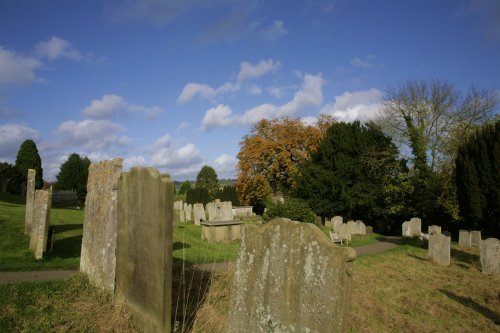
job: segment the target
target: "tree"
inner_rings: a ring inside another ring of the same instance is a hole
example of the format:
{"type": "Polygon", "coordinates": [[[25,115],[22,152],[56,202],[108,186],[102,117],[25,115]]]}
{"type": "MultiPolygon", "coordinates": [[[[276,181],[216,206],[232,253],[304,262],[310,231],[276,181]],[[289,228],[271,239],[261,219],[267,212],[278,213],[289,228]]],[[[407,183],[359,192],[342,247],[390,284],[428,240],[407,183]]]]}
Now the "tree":
{"type": "Polygon", "coordinates": [[[465,221],[465,226],[472,229],[480,229],[484,230],[486,234],[496,237],[500,237],[500,174],[499,170],[500,160],[500,120],[495,123],[486,125],[479,130],[467,140],[459,147],[458,153],[455,161],[456,165],[456,179],[457,195],[461,214],[465,221]]]}
{"type": "Polygon", "coordinates": [[[294,120],[287,118],[268,120],[264,119],[258,122],[252,129],[250,134],[245,136],[240,144],[241,148],[237,156],[239,160],[237,167],[238,173],[236,185],[239,196],[243,204],[252,204],[266,198],[257,196],[255,192],[268,195],[268,188],[275,192],[281,192],[286,195],[296,186],[295,179],[298,173],[298,166],[301,162],[310,159],[310,153],[316,149],[317,142],[324,134],[325,129],[332,120],[329,116],[320,116],[316,126],[305,125],[299,118],[294,120]],[[254,182],[257,176],[263,177],[254,182]]]}
{"type": "Polygon", "coordinates": [[[188,190],[192,188],[191,183],[191,182],[187,180],[183,182],[180,187],[178,193],[182,195],[187,193],[188,190]]]}
{"type": "Polygon", "coordinates": [[[191,204],[199,203],[203,203],[205,205],[209,202],[213,201],[212,200],[211,196],[206,188],[198,187],[199,188],[195,188],[197,187],[189,189],[186,193],[186,203],[191,204]]]}
{"type": "Polygon", "coordinates": [[[38,150],[34,141],[30,139],[26,139],[21,145],[16,158],[15,166],[19,171],[20,183],[27,183],[27,177],[28,169],[36,169],[35,184],[35,188],[38,189],[42,188],[43,184],[43,172],[41,159],[38,150]]]}
{"type": "Polygon", "coordinates": [[[91,163],[87,157],[82,158],[81,156],[75,153],[71,153],[67,160],[61,164],[59,173],[56,176],[56,181],[54,185],[54,189],[61,190],[71,190],[76,191],[78,198],[81,202],[85,202],[87,191],[88,170],[91,163]]]}
{"type": "Polygon", "coordinates": [[[237,192],[235,186],[225,186],[220,190],[219,190],[216,196],[216,198],[220,199],[222,201],[231,201],[233,206],[238,206],[240,205],[240,201],[239,201],[237,192]]]}
{"type": "MultiPolygon", "coordinates": [[[[20,178],[19,170],[15,166],[10,164],[6,162],[0,162],[0,184],[5,187],[6,191],[12,193],[18,193],[20,186],[19,182],[20,178]]],[[[4,189],[0,189],[1,192],[4,189]]]]}
{"type": "Polygon", "coordinates": [[[309,206],[305,201],[295,198],[289,198],[286,202],[280,203],[268,202],[266,207],[266,211],[263,216],[263,219],[267,222],[275,218],[281,217],[288,218],[294,221],[304,222],[309,223],[316,223],[316,216],[309,206]]]}
{"type": "Polygon", "coordinates": [[[201,169],[198,174],[196,179],[195,188],[203,188],[207,189],[210,196],[212,200],[219,189],[218,179],[217,175],[215,171],[212,167],[204,165],[201,169]]]}
{"type": "Polygon", "coordinates": [[[398,150],[389,137],[385,136],[378,126],[371,123],[362,126],[360,122],[352,123],[334,123],[328,130],[324,139],[319,142],[317,150],[312,155],[312,159],[303,163],[300,167],[300,174],[297,178],[297,196],[306,200],[315,213],[323,217],[330,217],[336,215],[341,215],[348,219],[360,218],[372,222],[386,218],[389,204],[387,197],[390,192],[389,188],[398,183],[401,164],[397,159],[398,150]]]}

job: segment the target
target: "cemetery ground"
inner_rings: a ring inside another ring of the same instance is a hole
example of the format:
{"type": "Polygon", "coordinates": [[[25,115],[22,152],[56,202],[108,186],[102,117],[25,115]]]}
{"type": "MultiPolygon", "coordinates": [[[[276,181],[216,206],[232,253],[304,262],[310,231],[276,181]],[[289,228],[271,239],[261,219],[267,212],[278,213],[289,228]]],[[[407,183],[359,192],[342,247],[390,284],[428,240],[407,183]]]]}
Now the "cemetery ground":
{"type": "MultiPolygon", "coordinates": [[[[358,256],[353,264],[353,288],[350,325],[352,332],[500,332],[500,276],[481,274],[478,248],[460,248],[456,243],[452,243],[450,267],[441,267],[428,258],[426,243],[412,240],[394,249],[379,253],[358,256]]],[[[83,274],[76,274],[68,280],[60,281],[0,284],[0,332],[49,332],[133,332],[137,331],[125,310],[114,305],[110,294],[93,288],[83,274]]],[[[179,331],[206,332],[224,332],[228,315],[230,291],[234,267],[230,263],[224,271],[197,270],[195,263],[234,262],[239,246],[238,242],[227,244],[209,244],[201,240],[199,227],[191,224],[182,224],[174,228],[174,258],[172,316],[179,331]]],[[[51,225],[56,226],[56,239],[53,250],[45,259],[36,262],[28,248],[28,238],[24,234],[24,204],[19,197],[2,194],[0,198],[0,271],[63,269],[78,269],[82,231],[83,210],[53,207],[51,214],[51,225]]],[[[350,245],[357,246],[378,241],[381,237],[376,234],[370,237],[357,236],[350,245]]]]}

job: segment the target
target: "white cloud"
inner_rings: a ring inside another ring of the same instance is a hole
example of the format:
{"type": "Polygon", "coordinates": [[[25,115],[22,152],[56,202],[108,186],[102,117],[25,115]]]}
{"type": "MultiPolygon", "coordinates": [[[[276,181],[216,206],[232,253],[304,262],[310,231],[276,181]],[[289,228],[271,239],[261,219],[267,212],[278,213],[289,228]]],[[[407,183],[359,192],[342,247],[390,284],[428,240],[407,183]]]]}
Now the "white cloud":
{"type": "Polygon", "coordinates": [[[267,90],[269,94],[273,96],[273,97],[280,98],[283,96],[284,92],[282,88],[278,87],[269,87],[267,90]]]}
{"type": "Polygon", "coordinates": [[[176,102],[180,104],[185,103],[191,100],[198,95],[202,98],[213,101],[217,95],[224,93],[236,91],[240,89],[239,85],[228,82],[217,88],[213,88],[209,85],[196,83],[190,83],[186,84],[178,98],[176,102]]]}
{"type": "Polygon", "coordinates": [[[242,82],[246,80],[260,77],[270,72],[275,71],[281,67],[281,62],[275,62],[271,59],[266,60],[262,60],[254,65],[248,62],[240,62],[240,69],[237,78],[238,82],[242,82]]]}
{"type": "Polygon", "coordinates": [[[53,36],[47,41],[43,41],[38,43],[35,47],[35,52],[38,56],[43,57],[49,60],[49,61],[53,61],[62,58],[69,59],[75,61],[91,61],[93,57],[91,53],[84,54],[77,50],[73,48],[69,42],[59,37],[53,36]]]}
{"type": "Polygon", "coordinates": [[[383,93],[373,87],[372,89],[364,91],[346,92],[339,96],[335,96],[335,102],[324,107],[320,111],[320,113],[331,115],[337,120],[351,122],[349,121],[359,120],[363,121],[373,119],[379,116],[382,109],[383,97],[383,93]]]}
{"type": "Polygon", "coordinates": [[[301,118],[302,123],[309,126],[312,126],[317,124],[317,117],[309,116],[307,117],[305,117],[301,118]]]}
{"type": "Polygon", "coordinates": [[[0,125],[0,159],[10,161],[14,161],[16,157],[18,151],[23,141],[27,139],[31,139],[36,142],[40,138],[39,131],[32,128],[24,124],[6,124],[4,125],[0,125]]]}
{"type": "Polygon", "coordinates": [[[254,95],[260,95],[262,94],[262,90],[258,85],[254,84],[252,84],[248,89],[249,94],[254,95]]]}
{"type": "Polygon", "coordinates": [[[351,60],[351,65],[355,66],[356,67],[367,68],[372,66],[372,61],[376,58],[372,55],[369,55],[363,58],[357,57],[356,57],[351,60]]]}
{"type": "Polygon", "coordinates": [[[182,131],[183,130],[191,126],[191,123],[183,121],[183,122],[180,123],[177,127],[176,132],[182,131]]]}
{"type": "Polygon", "coordinates": [[[0,84],[5,83],[11,83],[24,84],[31,83],[40,79],[37,78],[34,71],[42,67],[42,63],[36,59],[19,55],[12,51],[5,49],[0,46],[0,84]]]}
{"type": "Polygon", "coordinates": [[[165,168],[170,172],[174,171],[191,166],[192,165],[201,162],[200,152],[195,145],[191,143],[188,143],[182,147],[176,148],[169,146],[159,149],[152,155],[151,160],[152,164],[157,167],[161,168],[165,168]]]}
{"type": "Polygon", "coordinates": [[[279,38],[280,38],[288,34],[288,30],[284,27],[284,22],[279,20],[275,20],[273,24],[268,28],[260,31],[261,36],[268,42],[272,42],[279,38]]]}
{"type": "Polygon", "coordinates": [[[54,134],[63,136],[63,140],[58,145],[62,147],[75,146],[81,145],[91,151],[99,151],[113,146],[122,147],[131,143],[131,139],[126,136],[118,136],[119,132],[123,131],[123,128],[118,124],[105,120],[100,120],[86,119],[78,122],[70,121],[63,122],[56,130],[54,134]]]}
{"type": "Polygon", "coordinates": [[[323,99],[322,88],[324,81],[321,74],[315,75],[306,74],[304,78],[301,88],[296,92],[292,100],[282,105],[277,106],[269,103],[260,105],[248,110],[242,116],[231,116],[232,112],[231,107],[224,105],[219,105],[206,111],[205,115],[202,121],[202,128],[205,129],[235,125],[248,125],[253,124],[263,119],[270,119],[279,117],[292,116],[302,109],[309,106],[317,106],[321,104],[323,99]]]}
{"type": "Polygon", "coordinates": [[[124,170],[128,170],[133,167],[140,166],[145,167],[143,166],[147,166],[147,164],[146,159],[142,156],[131,156],[124,158],[123,164],[123,168],[124,170]]]}
{"type": "Polygon", "coordinates": [[[155,117],[164,112],[163,109],[158,106],[148,107],[128,103],[123,97],[115,95],[104,95],[100,100],[92,100],[90,105],[84,108],[82,111],[83,116],[90,118],[106,118],[122,110],[132,113],[142,113],[146,118],[150,119],[155,117]]]}
{"type": "Polygon", "coordinates": [[[235,178],[236,158],[227,154],[222,154],[215,159],[214,166],[219,178],[235,178]]]}

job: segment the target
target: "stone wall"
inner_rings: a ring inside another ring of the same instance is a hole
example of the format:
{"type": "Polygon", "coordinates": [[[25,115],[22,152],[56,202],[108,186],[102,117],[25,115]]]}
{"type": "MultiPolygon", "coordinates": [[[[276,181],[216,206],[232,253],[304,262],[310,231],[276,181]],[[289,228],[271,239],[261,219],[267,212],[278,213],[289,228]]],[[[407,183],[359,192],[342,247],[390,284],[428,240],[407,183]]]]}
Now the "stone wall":
{"type": "Polygon", "coordinates": [[[28,169],[27,180],[26,198],[25,215],[25,235],[31,235],[31,230],[33,222],[34,205],[35,201],[35,187],[36,169],[28,169]]]}
{"type": "Polygon", "coordinates": [[[30,248],[34,253],[35,259],[42,259],[42,258],[47,246],[48,232],[50,222],[51,200],[52,189],[47,190],[36,190],[35,195],[33,214],[30,236],[30,248]]]}
{"type": "Polygon", "coordinates": [[[277,218],[258,228],[253,225],[245,225],[232,288],[228,325],[228,333],[263,332],[343,332],[347,327],[350,307],[352,275],[351,261],[355,259],[355,251],[351,248],[343,248],[334,244],[313,224],[294,222],[288,219],[277,218]]]}
{"type": "Polygon", "coordinates": [[[121,174],[118,184],[118,225],[116,259],[116,289],[115,294],[117,302],[125,305],[140,328],[145,332],[170,332],[172,281],[172,259],[173,205],[174,185],[170,178],[162,175],[154,168],[140,168],[134,167],[129,172],[121,174]]]}
{"type": "Polygon", "coordinates": [[[91,164],[89,168],[89,173],[87,185],[87,193],[85,205],[83,232],[80,265],[80,270],[88,275],[90,281],[95,285],[106,290],[113,291],[115,283],[116,252],[117,208],[117,199],[118,181],[122,168],[123,159],[115,158],[116,159],[91,164]]]}

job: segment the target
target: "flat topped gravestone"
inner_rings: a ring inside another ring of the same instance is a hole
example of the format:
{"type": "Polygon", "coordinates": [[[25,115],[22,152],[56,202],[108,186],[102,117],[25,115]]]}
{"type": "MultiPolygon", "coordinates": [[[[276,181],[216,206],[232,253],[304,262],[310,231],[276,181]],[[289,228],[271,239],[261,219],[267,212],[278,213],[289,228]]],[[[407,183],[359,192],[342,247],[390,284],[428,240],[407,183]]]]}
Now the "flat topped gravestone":
{"type": "Polygon", "coordinates": [[[470,234],[470,238],[471,246],[479,247],[480,246],[481,238],[481,231],[471,231],[470,234]]]}
{"type": "Polygon", "coordinates": [[[482,272],[486,274],[500,274],[500,240],[493,238],[489,238],[480,242],[480,260],[481,264],[482,272]]]}
{"type": "Polygon", "coordinates": [[[123,160],[119,158],[90,164],[89,171],[87,185],[87,194],[85,204],[83,231],[80,265],[80,270],[86,274],[94,285],[105,290],[114,291],[115,279],[116,255],[115,256],[116,244],[117,216],[117,201],[118,179],[121,173],[123,160]]]}
{"type": "Polygon", "coordinates": [[[334,244],[313,224],[296,222],[283,218],[277,218],[261,226],[247,225],[243,229],[241,242],[232,289],[228,325],[228,333],[271,332],[341,332],[346,329],[349,316],[352,282],[352,262],[356,256],[354,249],[340,247],[334,244]]]}
{"type": "Polygon", "coordinates": [[[143,168],[133,167],[129,172],[121,174],[118,184],[118,219],[116,257],[116,288],[115,293],[117,302],[124,304],[131,314],[133,318],[143,332],[170,332],[172,280],[173,204],[174,185],[170,178],[162,175],[154,168],[143,168]]]}
{"type": "Polygon", "coordinates": [[[26,206],[25,217],[25,235],[31,235],[31,230],[33,222],[33,212],[35,200],[35,187],[36,169],[28,169],[27,181],[26,196],[26,206]]]}
{"type": "Polygon", "coordinates": [[[466,230],[459,230],[459,246],[466,246],[470,247],[471,245],[471,241],[470,232],[466,230]]]}

